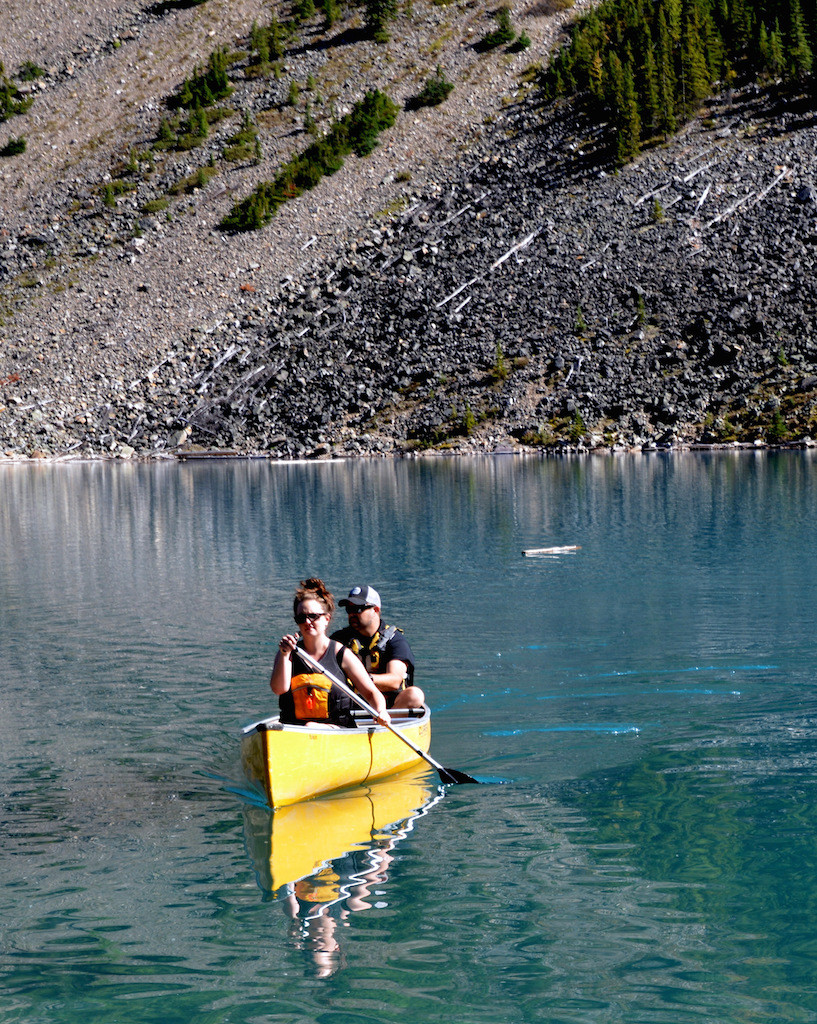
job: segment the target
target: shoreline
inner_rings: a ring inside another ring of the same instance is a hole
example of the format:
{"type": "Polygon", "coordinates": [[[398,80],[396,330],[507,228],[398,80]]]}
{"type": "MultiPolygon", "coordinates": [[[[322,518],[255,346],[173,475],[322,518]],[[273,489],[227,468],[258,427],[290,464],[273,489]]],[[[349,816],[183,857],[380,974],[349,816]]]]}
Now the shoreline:
{"type": "Polygon", "coordinates": [[[817,440],[808,439],[782,444],[768,444],[764,442],[696,443],[670,445],[650,444],[639,446],[604,447],[566,446],[562,448],[506,448],[490,451],[476,450],[443,451],[439,450],[363,453],[344,455],[320,455],[313,457],[282,457],[272,453],[247,453],[216,451],[164,451],[148,454],[118,455],[65,453],[61,454],[35,453],[28,455],[13,453],[0,453],[0,466],[28,464],[33,465],[80,463],[91,464],[95,463],[144,464],[164,462],[185,463],[265,462],[292,465],[306,465],[320,463],[362,462],[382,460],[402,460],[488,458],[524,458],[553,459],[595,456],[616,457],[631,455],[721,453],[771,453],[811,451],[817,449],[817,440]]]}

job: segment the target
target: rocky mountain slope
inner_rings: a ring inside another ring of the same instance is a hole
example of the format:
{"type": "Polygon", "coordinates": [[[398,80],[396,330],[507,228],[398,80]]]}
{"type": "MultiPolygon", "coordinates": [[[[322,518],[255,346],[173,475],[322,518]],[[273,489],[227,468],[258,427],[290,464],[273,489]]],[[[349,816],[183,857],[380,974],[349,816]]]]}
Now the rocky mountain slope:
{"type": "Polygon", "coordinates": [[[386,45],[365,38],[358,9],[325,33],[318,13],[291,40],[277,75],[247,76],[250,28],[270,18],[270,6],[253,0],[210,0],[198,6],[120,2],[82,13],[58,3],[47,25],[21,0],[0,0],[0,23],[14,25],[0,56],[9,74],[29,60],[43,69],[29,111],[0,125],[0,137],[25,137],[26,152],[0,160],[0,451],[10,455],[117,455],[212,449],[285,456],[728,442],[801,442],[817,432],[817,350],[814,270],[817,253],[817,122],[810,106],[755,88],[716,99],[680,136],[616,173],[604,161],[599,132],[568,106],[543,107],[534,80],[569,15],[542,3],[512,13],[533,44],[527,50],[481,52],[476,44],[492,26],[492,6],[469,1],[404,7],[386,45]],[[309,118],[322,130],[372,86],[384,90],[404,109],[369,158],[349,157],[341,170],[283,209],[260,231],[229,235],[217,226],[233,204],[310,141],[309,118]],[[231,111],[195,150],[175,152],[155,148],[168,98],[219,45],[231,49],[231,111]],[[456,86],[445,104],[419,110],[411,101],[438,65],[456,86]],[[223,155],[242,122],[256,127],[262,153],[231,161],[223,155]]]}

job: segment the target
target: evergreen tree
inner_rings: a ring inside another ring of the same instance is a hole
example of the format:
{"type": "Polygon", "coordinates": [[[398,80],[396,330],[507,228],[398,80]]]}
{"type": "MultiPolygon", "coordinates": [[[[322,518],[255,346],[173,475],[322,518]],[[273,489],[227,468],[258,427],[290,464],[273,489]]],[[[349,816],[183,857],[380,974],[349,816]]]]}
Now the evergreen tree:
{"type": "Polygon", "coordinates": [[[596,50],[591,60],[589,70],[589,88],[591,93],[598,102],[602,102],[604,93],[603,74],[603,62],[600,52],[596,50]]]}
{"type": "Polygon", "coordinates": [[[258,62],[261,66],[269,63],[270,55],[268,33],[258,26],[257,22],[253,22],[250,35],[250,39],[252,50],[257,54],[258,62]]]}
{"type": "Polygon", "coordinates": [[[666,134],[673,132],[677,126],[675,111],[676,80],[675,76],[672,41],[664,9],[660,8],[658,16],[657,73],[657,78],[659,101],[659,120],[658,127],[666,134]]]}
{"type": "Polygon", "coordinates": [[[765,22],[761,22],[759,33],[758,50],[761,63],[766,70],[770,70],[770,48],[769,37],[765,22]]]}
{"type": "Polygon", "coordinates": [[[322,6],[324,15],[323,29],[327,30],[333,27],[336,22],[340,19],[340,8],[337,0],[323,0],[322,6]]]}
{"type": "Polygon", "coordinates": [[[785,65],[785,58],[783,38],[779,23],[779,21],[776,21],[774,30],[769,34],[769,47],[768,68],[771,75],[778,78],[783,73],[785,65]]]}
{"type": "Polygon", "coordinates": [[[646,47],[644,59],[641,71],[641,107],[643,112],[642,123],[651,133],[658,130],[661,122],[660,117],[660,101],[657,70],[653,48],[651,44],[646,47]]]}
{"type": "Polygon", "coordinates": [[[751,11],[748,5],[753,0],[731,0],[728,9],[728,16],[724,24],[728,50],[736,57],[745,54],[748,49],[752,35],[751,28],[751,11]]]}
{"type": "Polygon", "coordinates": [[[176,136],[167,118],[162,117],[158,132],[158,137],[159,148],[168,148],[176,142],[176,136]]]}
{"type": "Polygon", "coordinates": [[[315,5],[314,0],[296,0],[294,7],[294,13],[297,20],[302,21],[307,20],[315,15],[315,5]]]}
{"type": "Polygon", "coordinates": [[[701,99],[709,94],[711,82],[702,40],[699,31],[696,8],[692,3],[685,15],[682,28],[681,51],[682,105],[685,114],[689,115],[696,109],[701,99]]]}
{"type": "Polygon", "coordinates": [[[274,61],[279,60],[284,56],[283,33],[279,22],[273,13],[267,33],[268,46],[270,59],[274,61]]]}
{"type": "Polygon", "coordinates": [[[620,58],[614,49],[608,49],[604,78],[605,86],[605,99],[607,107],[613,121],[618,123],[624,103],[624,70],[620,58]]]}
{"type": "Polygon", "coordinates": [[[387,23],[395,18],[397,11],[397,0],[365,0],[365,22],[370,33],[376,42],[386,42],[389,38],[387,23]]]}
{"type": "Polygon", "coordinates": [[[730,88],[739,71],[761,72],[802,83],[814,75],[814,49],[817,45],[817,15],[813,0],[743,0],[604,0],[574,26],[570,44],[564,47],[553,62],[544,82],[548,96],[581,94],[591,107],[603,110],[605,119],[617,130],[617,159],[624,160],[637,152],[643,135],[674,132],[679,120],[693,115],[718,79],[730,88]]]}
{"type": "Polygon", "coordinates": [[[670,39],[673,45],[679,43],[681,38],[682,14],[682,5],[681,0],[660,0],[659,5],[659,16],[663,14],[669,34],[670,39]]]}
{"type": "Polygon", "coordinates": [[[587,31],[581,33],[573,50],[573,61],[576,81],[580,88],[589,88],[593,92],[591,77],[596,51],[593,46],[591,33],[587,31]]]}
{"type": "Polygon", "coordinates": [[[787,62],[793,76],[801,81],[810,75],[813,63],[813,53],[809,43],[802,11],[799,0],[789,0],[789,28],[787,52],[787,62]]]}
{"type": "Polygon", "coordinates": [[[715,21],[709,0],[698,3],[697,18],[697,23],[705,57],[707,69],[707,77],[710,83],[720,78],[725,55],[722,35],[715,21]]]}
{"type": "Polygon", "coordinates": [[[206,113],[202,106],[197,106],[192,113],[189,119],[189,131],[190,135],[197,139],[203,140],[207,137],[209,128],[206,113]]]}
{"type": "Polygon", "coordinates": [[[629,65],[625,65],[622,71],[621,84],[622,94],[618,120],[617,159],[619,164],[623,164],[635,157],[640,151],[641,124],[632,72],[629,65]]]}

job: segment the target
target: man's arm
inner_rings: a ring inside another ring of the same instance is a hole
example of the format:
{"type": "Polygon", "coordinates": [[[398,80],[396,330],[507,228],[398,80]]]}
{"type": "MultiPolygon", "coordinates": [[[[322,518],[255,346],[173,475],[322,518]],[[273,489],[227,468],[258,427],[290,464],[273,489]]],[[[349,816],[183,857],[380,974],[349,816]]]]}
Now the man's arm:
{"type": "Polygon", "coordinates": [[[372,673],[372,679],[378,689],[385,693],[396,692],[400,690],[408,675],[408,666],[406,662],[398,659],[392,659],[387,663],[385,672],[372,673]]]}

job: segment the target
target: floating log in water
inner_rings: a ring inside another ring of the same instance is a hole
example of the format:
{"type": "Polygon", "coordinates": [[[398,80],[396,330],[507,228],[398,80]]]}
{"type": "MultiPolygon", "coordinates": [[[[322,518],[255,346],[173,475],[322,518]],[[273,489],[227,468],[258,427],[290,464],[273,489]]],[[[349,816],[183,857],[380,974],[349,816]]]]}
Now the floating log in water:
{"type": "Polygon", "coordinates": [[[570,545],[568,546],[560,546],[532,549],[527,549],[522,551],[522,555],[529,556],[551,554],[560,554],[580,550],[580,545],[570,545]]]}
{"type": "Polygon", "coordinates": [[[237,451],[231,450],[218,449],[214,450],[182,450],[175,453],[176,458],[181,461],[206,460],[216,461],[220,460],[237,459],[241,460],[260,459],[267,459],[268,455],[247,455],[237,451]]]}

